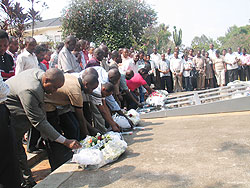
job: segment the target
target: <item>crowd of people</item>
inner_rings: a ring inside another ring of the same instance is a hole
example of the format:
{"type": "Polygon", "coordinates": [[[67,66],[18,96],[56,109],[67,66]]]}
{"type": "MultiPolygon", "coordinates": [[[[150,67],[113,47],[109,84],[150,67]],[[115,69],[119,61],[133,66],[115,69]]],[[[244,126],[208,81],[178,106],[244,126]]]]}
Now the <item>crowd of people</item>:
{"type": "Polygon", "coordinates": [[[0,30],[0,116],[2,122],[0,128],[2,153],[0,163],[0,185],[8,187],[33,187],[36,183],[32,177],[32,173],[28,165],[26,153],[23,146],[25,138],[27,142],[27,152],[36,153],[44,149],[47,151],[51,169],[54,170],[71,158],[73,154],[71,150],[81,147],[79,141],[90,135],[95,136],[98,132],[103,134],[110,130],[118,132],[123,131],[113,119],[112,114],[116,113],[127,118],[132,128],[133,124],[125,115],[123,109],[127,110],[142,107],[148,95],[158,89],[176,92],[198,90],[220,86],[238,79],[243,80],[250,79],[249,57],[244,49],[238,48],[238,52],[234,53],[230,47],[227,54],[225,49],[222,54],[211,44],[209,51],[199,50],[195,56],[193,48],[186,52],[181,52],[177,46],[172,55],[169,47],[166,53],[159,54],[155,47],[152,54],[146,54],[142,50],[136,51],[132,48],[122,48],[111,52],[105,43],[96,48],[95,44],[82,39],[78,40],[73,36],[68,36],[63,43],[57,45],[53,54],[46,44],[38,45],[35,39],[31,37],[25,38],[25,49],[19,49],[18,41],[15,37],[9,36],[4,30],[0,30]]]}

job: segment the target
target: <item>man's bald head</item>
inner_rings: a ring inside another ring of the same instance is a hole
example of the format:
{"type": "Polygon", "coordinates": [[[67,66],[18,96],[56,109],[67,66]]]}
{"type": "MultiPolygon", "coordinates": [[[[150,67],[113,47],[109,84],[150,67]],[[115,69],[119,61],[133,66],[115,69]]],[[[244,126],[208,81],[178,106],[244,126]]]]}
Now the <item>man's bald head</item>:
{"type": "Polygon", "coordinates": [[[71,35],[70,35],[66,37],[65,42],[66,43],[70,42],[71,41],[75,41],[76,42],[77,41],[75,37],[71,35]]]}
{"type": "Polygon", "coordinates": [[[69,51],[73,51],[76,45],[77,40],[76,39],[74,36],[71,35],[67,37],[65,41],[65,46],[69,51]]]}
{"type": "Polygon", "coordinates": [[[104,52],[104,57],[108,57],[108,53],[109,51],[107,46],[103,44],[101,44],[99,48],[103,50],[104,52]]]}
{"type": "Polygon", "coordinates": [[[102,97],[106,97],[112,95],[112,94],[114,90],[114,85],[112,83],[108,82],[104,83],[101,85],[101,91],[102,97]]]}
{"type": "Polygon", "coordinates": [[[140,54],[136,53],[133,55],[133,59],[135,63],[139,60],[139,55],[140,54]]]}
{"type": "Polygon", "coordinates": [[[57,91],[57,89],[61,88],[64,84],[65,80],[64,75],[62,71],[56,68],[51,68],[47,70],[42,77],[42,82],[45,92],[49,94],[53,93],[57,91]]]}
{"type": "Polygon", "coordinates": [[[92,74],[96,76],[98,79],[99,75],[98,77],[98,72],[92,67],[88,67],[90,68],[85,69],[82,75],[82,80],[84,77],[85,76],[89,74],[92,74]]]}
{"type": "Polygon", "coordinates": [[[64,83],[64,73],[60,70],[56,68],[51,68],[47,70],[44,75],[53,82],[59,80],[63,81],[64,83]]]}
{"type": "Polygon", "coordinates": [[[94,91],[93,90],[97,88],[99,83],[98,78],[96,75],[92,74],[88,74],[82,77],[82,82],[84,86],[84,93],[89,94],[90,94],[94,91]]]}
{"type": "Polygon", "coordinates": [[[26,37],[25,40],[25,45],[27,45],[29,43],[36,42],[36,40],[32,37],[26,37]]]}
{"type": "Polygon", "coordinates": [[[108,78],[111,83],[115,85],[119,80],[121,76],[121,75],[118,69],[117,68],[113,68],[109,70],[108,73],[108,78]]]}
{"type": "Polygon", "coordinates": [[[89,42],[86,40],[81,39],[82,40],[79,40],[80,45],[81,43],[81,50],[85,50],[89,48],[89,42]]]}
{"type": "Polygon", "coordinates": [[[98,81],[98,77],[96,75],[92,74],[87,74],[89,75],[85,75],[82,80],[90,84],[95,85],[97,84],[97,86],[99,82],[98,81]]]}
{"type": "Polygon", "coordinates": [[[32,54],[33,53],[34,53],[36,45],[37,45],[36,40],[32,37],[28,37],[26,38],[25,39],[25,47],[28,52],[32,54]]]}
{"type": "Polygon", "coordinates": [[[105,54],[105,52],[99,47],[100,48],[96,48],[93,53],[93,55],[98,61],[102,61],[105,54]]]}
{"type": "Polygon", "coordinates": [[[134,75],[134,74],[133,70],[128,70],[127,69],[126,74],[125,76],[127,80],[130,80],[134,75]]]}

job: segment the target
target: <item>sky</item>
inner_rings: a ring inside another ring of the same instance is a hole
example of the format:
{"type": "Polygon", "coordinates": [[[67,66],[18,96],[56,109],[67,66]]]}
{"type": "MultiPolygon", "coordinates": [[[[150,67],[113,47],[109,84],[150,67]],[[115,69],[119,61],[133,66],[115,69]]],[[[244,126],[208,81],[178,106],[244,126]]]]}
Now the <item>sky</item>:
{"type": "MultiPolygon", "coordinates": [[[[236,25],[237,26],[242,26],[250,24],[250,0],[144,0],[157,12],[158,20],[157,18],[158,23],[164,23],[169,26],[171,33],[173,30],[173,26],[175,26],[182,29],[183,37],[182,39],[185,46],[190,46],[192,39],[196,36],[200,36],[203,34],[214,39],[220,36],[224,36],[230,26],[236,25]]],[[[47,3],[49,8],[42,11],[42,18],[46,19],[58,17],[62,15],[62,9],[66,7],[69,4],[70,0],[42,0],[47,3]]],[[[27,0],[15,0],[21,3],[24,7],[28,7],[27,0]]]]}

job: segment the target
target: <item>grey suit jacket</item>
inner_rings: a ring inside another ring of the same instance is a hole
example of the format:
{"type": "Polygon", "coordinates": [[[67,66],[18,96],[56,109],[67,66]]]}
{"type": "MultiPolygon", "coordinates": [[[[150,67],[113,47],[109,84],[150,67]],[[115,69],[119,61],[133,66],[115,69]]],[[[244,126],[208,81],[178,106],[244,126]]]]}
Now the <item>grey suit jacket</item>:
{"type": "Polygon", "coordinates": [[[11,115],[11,124],[14,128],[17,136],[17,138],[22,138],[25,133],[33,126],[38,129],[43,137],[48,138],[53,141],[57,139],[60,135],[52,126],[46,119],[46,113],[44,109],[44,96],[45,92],[42,85],[42,76],[45,72],[40,69],[31,69],[24,71],[17,75],[7,80],[6,82],[9,86],[10,92],[7,98],[6,104],[10,111],[11,115]]]}

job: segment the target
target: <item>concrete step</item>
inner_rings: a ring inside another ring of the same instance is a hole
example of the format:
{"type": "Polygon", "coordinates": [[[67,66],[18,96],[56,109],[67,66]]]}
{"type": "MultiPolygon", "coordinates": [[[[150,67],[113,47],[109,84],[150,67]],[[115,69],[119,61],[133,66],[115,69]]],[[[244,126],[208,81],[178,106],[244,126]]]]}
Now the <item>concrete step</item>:
{"type": "Polygon", "coordinates": [[[27,152],[27,146],[25,145],[23,145],[25,149],[27,157],[29,167],[31,168],[43,160],[47,157],[47,152],[45,150],[40,152],[41,153],[36,154],[30,153],[27,152]]]}
{"type": "Polygon", "coordinates": [[[45,159],[41,161],[34,166],[33,167],[31,170],[33,174],[33,178],[35,179],[36,183],[40,183],[40,181],[41,181],[47,177],[51,172],[51,170],[49,162],[47,158],[45,158],[45,159]]]}
{"type": "Polygon", "coordinates": [[[26,153],[27,155],[28,164],[30,168],[34,167],[35,165],[39,163],[47,157],[47,152],[45,151],[40,152],[42,153],[36,154],[28,153],[28,152],[26,153]]]}

